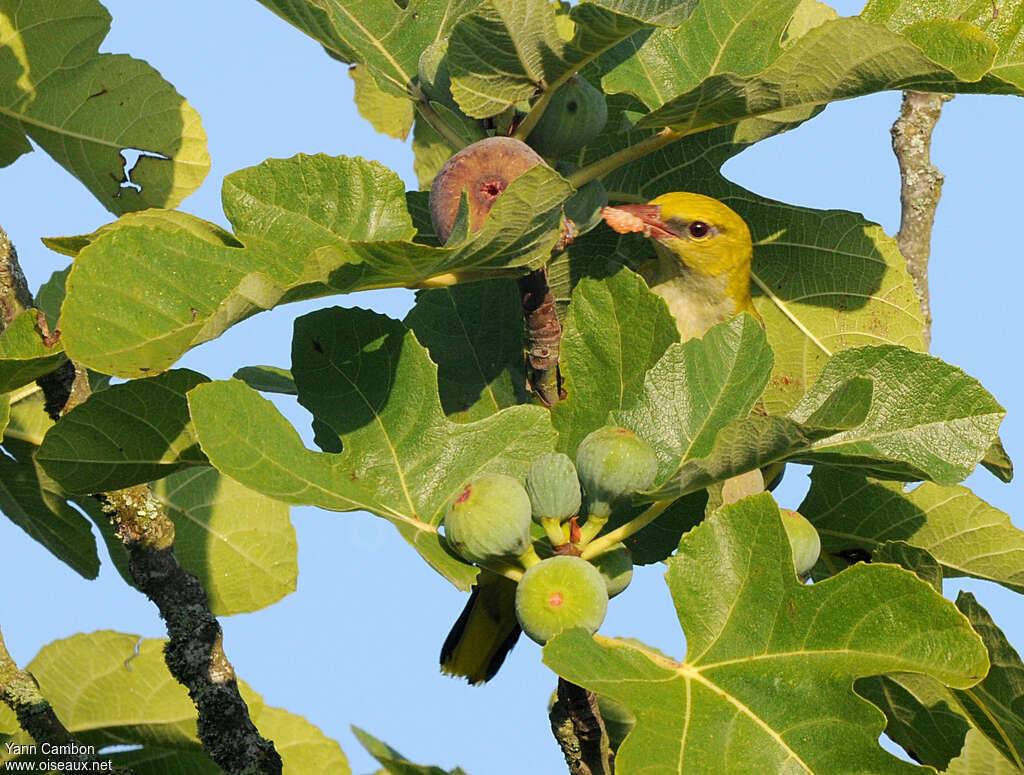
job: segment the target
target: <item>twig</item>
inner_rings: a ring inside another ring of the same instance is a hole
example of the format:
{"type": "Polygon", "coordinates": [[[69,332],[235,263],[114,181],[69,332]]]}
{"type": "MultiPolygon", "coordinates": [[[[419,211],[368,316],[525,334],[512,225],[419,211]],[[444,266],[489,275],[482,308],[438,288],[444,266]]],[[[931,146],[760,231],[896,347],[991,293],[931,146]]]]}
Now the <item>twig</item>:
{"type": "Polygon", "coordinates": [[[455,151],[461,150],[470,143],[444,119],[432,106],[429,99],[419,88],[415,88],[411,94],[415,110],[449,145],[455,151]]]}
{"type": "MultiPolygon", "coordinates": [[[[234,671],[224,652],[221,628],[210,610],[206,593],[198,579],[180,566],[173,552],[175,533],[174,524],[152,494],[148,483],[124,489],[96,495],[129,555],[129,569],[135,585],[154,602],[166,624],[169,639],[164,648],[165,660],[171,675],[187,688],[198,712],[198,736],[207,754],[226,772],[241,775],[281,775],[283,764],[272,743],[262,737],[250,718],[247,706],[239,691],[234,671]]],[[[86,399],[90,393],[86,369],[73,365],[73,378],[68,385],[66,376],[41,383],[48,406],[62,407],[51,417],[55,420],[86,399]]]]}
{"type": "MultiPolygon", "coordinates": [[[[70,752],[61,754],[62,761],[106,763],[110,760],[94,756],[94,746],[84,745],[64,727],[52,707],[42,694],[35,679],[29,672],[19,669],[6,648],[2,633],[0,633],[0,698],[16,715],[20,726],[40,745],[47,744],[50,748],[70,752]]],[[[104,770],[119,775],[136,775],[133,770],[125,768],[104,770]]]]}
{"type": "Polygon", "coordinates": [[[941,113],[943,103],[952,99],[953,95],[904,91],[900,115],[891,128],[893,150],[899,163],[901,175],[901,221],[898,236],[898,246],[905,259],[919,297],[925,324],[924,335],[926,345],[930,344],[932,320],[928,282],[928,264],[931,236],[936,210],[941,194],[943,175],[930,161],[930,145],[932,133],[941,113]]]}
{"type": "Polygon", "coordinates": [[[655,134],[627,147],[613,153],[571,174],[566,180],[577,190],[591,180],[600,178],[621,166],[662,148],[681,139],[687,135],[667,127],[655,134]]]}
{"type": "Polygon", "coordinates": [[[559,677],[556,701],[549,714],[552,731],[562,750],[571,775],[614,775],[614,753],[594,694],[559,677]]]}

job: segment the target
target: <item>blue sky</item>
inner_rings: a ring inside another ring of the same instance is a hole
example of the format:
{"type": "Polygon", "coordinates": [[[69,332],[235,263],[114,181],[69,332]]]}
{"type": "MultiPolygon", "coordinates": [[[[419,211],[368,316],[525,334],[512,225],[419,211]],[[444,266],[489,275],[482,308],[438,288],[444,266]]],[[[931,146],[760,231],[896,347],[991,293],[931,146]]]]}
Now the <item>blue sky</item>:
{"type": "MultiPolygon", "coordinates": [[[[223,619],[226,649],[239,674],[275,706],[303,715],[341,743],[358,773],[375,767],[347,730],[358,724],[418,762],[465,769],[472,775],[565,771],[548,729],[545,706],[555,678],[539,661],[539,648],[524,639],[496,680],[479,690],[439,675],[436,653],[465,598],[420,561],[387,523],[367,515],[293,509],[300,544],[298,591],[265,611],[223,619]]],[[[380,136],[354,111],[349,75],[313,42],[252,0],[107,0],[115,23],[101,50],[145,58],[185,95],[202,116],[214,167],[200,190],[184,202],[181,209],[226,226],[219,198],[223,176],[271,157],[289,157],[299,152],[358,155],[382,161],[415,187],[411,153],[404,143],[380,136]]],[[[1019,151],[1024,102],[1016,98],[961,96],[947,105],[935,136],[932,158],[947,177],[934,235],[932,262],[933,353],[979,378],[1009,411],[1001,433],[1011,455],[1024,455],[1024,432],[1019,297],[1024,281],[1020,235],[1024,160],[1019,151]]],[[[887,132],[899,108],[899,94],[890,93],[830,106],[821,116],[792,132],[759,144],[726,164],[725,175],[759,194],[808,207],[857,210],[895,234],[899,212],[899,180],[887,132]]],[[[46,642],[82,631],[107,628],[159,638],[165,631],[149,601],[123,584],[107,562],[98,581],[84,582],[7,521],[1,518],[0,625],[14,658],[26,664],[46,642]]],[[[0,221],[16,244],[33,288],[66,260],[43,247],[39,237],[86,233],[112,218],[77,182],[42,153],[33,153],[0,172],[0,221]]],[[[331,304],[369,307],[400,318],[411,303],[411,293],[389,290],[287,306],[252,319],[187,355],[181,364],[221,379],[243,364],[288,362],[292,319],[306,311],[331,304]]],[[[611,604],[603,633],[635,636],[680,657],[684,645],[658,566],[640,571],[633,586],[611,604]]],[[[969,587],[996,618],[1019,650],[1024,648],[1024,619],[1017,596],[992,584],[946,582],[947,596],[969,587]]],[[[1024,526],[1024,483],[1003,484],[981,471],[967,481],[976,493],[1024,526]]],[[[791,473],[779,497],[784,506],[798,506],[806,480],[791,473]]],[[[283,402],[291,420],[305,430],[309,421],[295,405],[283,402]]],[[[840,12],[855,13],[857,6],[843,2],[840,12]]]]}

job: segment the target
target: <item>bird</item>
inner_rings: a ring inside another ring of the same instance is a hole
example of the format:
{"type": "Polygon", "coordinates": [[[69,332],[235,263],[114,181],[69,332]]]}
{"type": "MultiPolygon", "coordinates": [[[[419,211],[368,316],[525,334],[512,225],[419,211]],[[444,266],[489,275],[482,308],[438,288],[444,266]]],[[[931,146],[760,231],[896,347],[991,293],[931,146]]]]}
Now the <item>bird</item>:
{"type": "MultiPolygon", "coordinates": [[[[719,200],[697,193],[671,191],[646,203],[609,206],[600,211],[605,222],[618,233],[639,233],[651,239],[657,256],[637,268],[651,290],[665,300],[683,341],[701,337],[713,326],[746,312],[761,321],[750,294],[753,247],[750,231],[742,217],[719,200]]],[[[443,644],[440,661],[443,673],[462,677],[476,686],[493,678],[522,633],[514,613],[515,581],[482,569],[465,607],[443,644]]],[[[725,503],[765,489],[762,473],[756,470],[725,481],[719,495],[725,503]]]]}
{"type": "Polygon", "coordinates": [[[761,320],[751,298],[750,287],[753,246],[749,227],[738,214],[719,200],[698,193],[672,192],[660,196],[645,204],[630,204],[604,207],[602,215],[609,226],[620,233],[639,232],[651,238],[657,257],[637,268],[652,291],[664,299],[675,321],[682,341],[703,336],[714,325],[746,312],[761,320]]]}

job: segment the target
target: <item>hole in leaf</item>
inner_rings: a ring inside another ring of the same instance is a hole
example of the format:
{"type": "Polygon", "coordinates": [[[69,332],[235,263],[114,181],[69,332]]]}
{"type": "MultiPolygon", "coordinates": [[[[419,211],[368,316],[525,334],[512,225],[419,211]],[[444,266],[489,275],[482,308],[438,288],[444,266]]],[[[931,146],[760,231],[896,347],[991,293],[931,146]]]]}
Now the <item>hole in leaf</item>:
{"type": "Polygon", "coordinates": [[[132,180],[132,175],[143,157],[147,157],[166,161],[170,161],[170,157],[153,152],[135,148],[122,148],[120,154],[123,164],[123,179],[120,183],[121,189],[130,188],[140,192],[142,189],[141,185],[132,180]]]}

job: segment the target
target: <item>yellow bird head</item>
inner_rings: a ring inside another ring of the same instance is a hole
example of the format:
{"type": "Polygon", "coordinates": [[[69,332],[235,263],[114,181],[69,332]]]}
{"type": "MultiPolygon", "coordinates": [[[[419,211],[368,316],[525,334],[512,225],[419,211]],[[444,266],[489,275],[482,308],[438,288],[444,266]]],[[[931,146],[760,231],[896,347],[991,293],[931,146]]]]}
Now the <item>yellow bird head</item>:
{"type": "Polygon", "coordinates": [[[658,261],[639,269],[652,289],[665,298],[683,336],[700,336],[711,326],[745,310],[756,316],[749,290],[753,249],[750,231],[743,219],[729,207],[716,199],[696,193],[672,192],[658,197],[646,204],[605,207],[601,214],[610,227],[621,233],[638,232],[652,239],[658,256],[658,261]]]}
{"type": "Polygon", "coordinates": [[[725,204],[713,198],[696,193],[672,192],[655,198],[645,205],[623,205],[605,208],[603,214],[611,227],[621,232],[642,232],[667,250],[688,269],[712,276],[739,271],[746,271],[749,282],[749,269],[752,256],[752,242],[749,229],[741,217],[725,204]]]}

